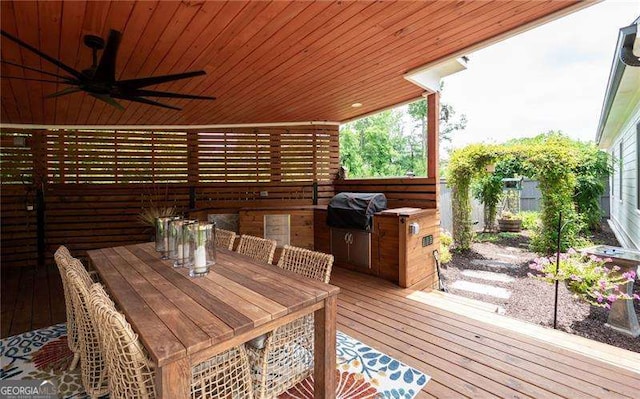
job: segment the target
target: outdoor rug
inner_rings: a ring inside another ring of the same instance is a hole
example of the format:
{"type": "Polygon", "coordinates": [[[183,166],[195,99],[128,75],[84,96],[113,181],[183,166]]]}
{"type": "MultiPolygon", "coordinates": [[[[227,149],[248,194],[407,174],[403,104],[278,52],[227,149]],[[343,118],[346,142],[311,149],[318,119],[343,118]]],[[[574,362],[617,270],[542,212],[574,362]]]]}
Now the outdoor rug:
{"type": "MultiPolygon", "coordinates": [[[[336,372],[337,390],[337,398],[347,399],[366,398],[412,398],[426,385],[430,377],[338,331],[337,336],[337,368],[336,372]]],[[[79,366],[72,372],[67,371],[74,356],[68,348],[65,324],[58,324],[50,327],[29,332],[0,340],[0,379],[5,380],[35,379],[48,380],[54,383],[63,398],[88,398],[82,387],[79,366]]],[[[280,396],[280,398],[313,398],[313,379],[310,377],[280,396]]]]}

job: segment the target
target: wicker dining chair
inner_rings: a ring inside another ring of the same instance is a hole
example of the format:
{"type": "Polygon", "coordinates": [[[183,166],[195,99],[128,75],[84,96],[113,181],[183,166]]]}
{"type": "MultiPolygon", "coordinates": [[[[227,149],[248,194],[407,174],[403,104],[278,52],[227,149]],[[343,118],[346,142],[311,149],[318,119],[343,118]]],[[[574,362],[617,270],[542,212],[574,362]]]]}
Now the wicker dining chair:
{"type": "Polygon", "coordinates": [[[216,247],[219,247],[231,250],[233,250],[233,246],[235,241],[236,236],[235,232],[222,229],[216,227],[216,237],[215,241],[216,247]]]}
{"type": "Polygon", "coordinates": [[[69,284],[67,280],[66,271],[68,265],[73,258],[68,249],[64,246],[60,246],[54,255],[54,259],[58,268],[62,283],[65,302],[67,334],[67,341],[69,348],[74,354],[73,359],[69,367],[69,371],[74,371],[80,358],[78,339],[77,326],[75,320],[74,310],[68,286],[69,284]]]}
{"type": "Polygon", "coordinates": [[[108,376],[99,336],[97,331],[98,327],[93,318],[89,308],[90,290],[93,282],[80,261],[73,259],[69,264],[66,271],[77,326],[78,340],[80,356],[81,380],[87,394],[92,398],[97,398],[109,392],[108,381],[108,376]]]}
{"type": "Polygon", "coordinates": [[[241,235],[236,252],[243,254],[260,261],[268,263],[272,263],[277,243],[275,240],[266,239],[249,235],[241,235]]]}
{"type": "MultiPolygon", "coordinates": [[[[264,340],[259,339],[250,341],[246,346],[248,355],[252,365],[252,376],[256,398],[269,398],[277,396],[300,382],[313,373],[314,343],[314,321],[313,314],[309,314],[278,328],[267,334],[264,340]]],[[[291,246],[285,246],[278,262],[278,266],[306,277],[329,283],[334,256],[291,246]]]]}
{"type": "MultiPolygon", "coordinates": [[[[154,398],[156,394],[155,380],[156,366],[149,358],[147,352],[123,314],[118,312],[102,286],[96,283],[91,288],[90,308],[99,330],[109,375],[110,399],[141,399],[154,398]]],[[[248,360],[244,346],[232,348],[193,367],[191,371],[191,399],[222,398],[244,399],[254,397],[248,360]]]]}

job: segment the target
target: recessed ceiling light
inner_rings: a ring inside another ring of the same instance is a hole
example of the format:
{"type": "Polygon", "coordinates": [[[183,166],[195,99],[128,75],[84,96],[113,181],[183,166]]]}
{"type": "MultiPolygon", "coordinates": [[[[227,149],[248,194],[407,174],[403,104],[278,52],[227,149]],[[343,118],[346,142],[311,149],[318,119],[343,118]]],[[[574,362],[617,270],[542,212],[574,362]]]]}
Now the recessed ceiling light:
{"type": "Polygon", "coordinates": [[[358,103],[353,103],[351,106],[355,108],[362,107],[362,105],[364,104],[360,103],[356,102],[358,103]]]}

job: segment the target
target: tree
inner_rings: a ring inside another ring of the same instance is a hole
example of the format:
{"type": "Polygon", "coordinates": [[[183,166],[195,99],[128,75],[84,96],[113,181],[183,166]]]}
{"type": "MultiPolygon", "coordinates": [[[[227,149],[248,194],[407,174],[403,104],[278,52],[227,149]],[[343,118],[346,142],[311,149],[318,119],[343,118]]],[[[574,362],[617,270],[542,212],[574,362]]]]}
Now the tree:
{"type": "MultiPolygon", "coordinates": [[[[340,137],[340,163],[348,169],[350,177],[401,176],[411,173],[417,176],[426,176],[426,162],[425,141],[427,104],[425,99],[409,105],[408,114],[419,124],[412,129],[405,129],[403,122],[404,114],[397,110],[385,111],[341,126],[340,137]]],[[[466,126],[466,119],[464,115],[459,118],[455,118],[455,112],[451,106],[446,104],[441,104],[440,121],[440,138],[446,141],[450,140],[450,136],[454,131],[462,129],[466,126]]]]}
{"type": "MultiPolygon", "coordinates": [[[[456,112],[452,105],[444,103],[440,103],[440,116],[439,137],[441,141],[451,142],[451,135],[456,131],[464,129],[467,123],[466,115],[462,114],[458,117],[456,117],[456,112]]],[[[417,127],[419,127],[422,137],[426,137],[427,102],[425,98],[408,105],[408,113],[417,123],[417,127]]],[[[440,86],[440,91],[444,90],[444,85],[443,82],[440,86]]]]}

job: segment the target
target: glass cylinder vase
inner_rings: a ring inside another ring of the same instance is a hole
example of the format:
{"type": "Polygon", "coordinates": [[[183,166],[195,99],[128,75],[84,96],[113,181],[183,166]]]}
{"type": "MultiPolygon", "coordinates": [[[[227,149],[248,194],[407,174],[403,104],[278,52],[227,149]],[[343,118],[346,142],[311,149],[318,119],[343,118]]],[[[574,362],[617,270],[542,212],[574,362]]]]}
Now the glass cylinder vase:
{"type": "Polygon", "coordinates": [[[216,263],[215,231],[214,224],[199,222],[188,225],[189,266],[190,272],[190,276],[194,277],[206,275],[209,271],[210,267],[216,263]]]}
{"type": "Polygon", "coordinates": [[[182,225],[183,219],[180,217],[172,219],[169,223],[168,242],[168,258],[171,260],[177,260],[179,256],[178,249],[178,239],[181,234],[182,230],[182,225]]]}
{"type": "Polygon", "coordinates": [[[167,259],[167,253],[169,246],[169,224],[173,217],[157,217],[156,220],[156,251],[160,252],[162,259],[167,259]]]}
{"type": "Polygon", "coordinates": [[[174,253],[170,253],[170,259],[174,259],[173,267],[188,267],[189,251],[188,239],[189,233],[188,227],[190,224],[199,223],[195,220],[183,219],[183,220],[171,222],[173,226],[176,228],[175,235],[174,253]]]}
{"type": "Polygon", "coordinates": [[[161,259],[169,259],[169,254],[172,248],[172,244],[170,236],[171,232],[170,225],[172,221],[182,219],[182,216],[168,216],[156,218],[156,251],[161,252],[161,259]]]}

